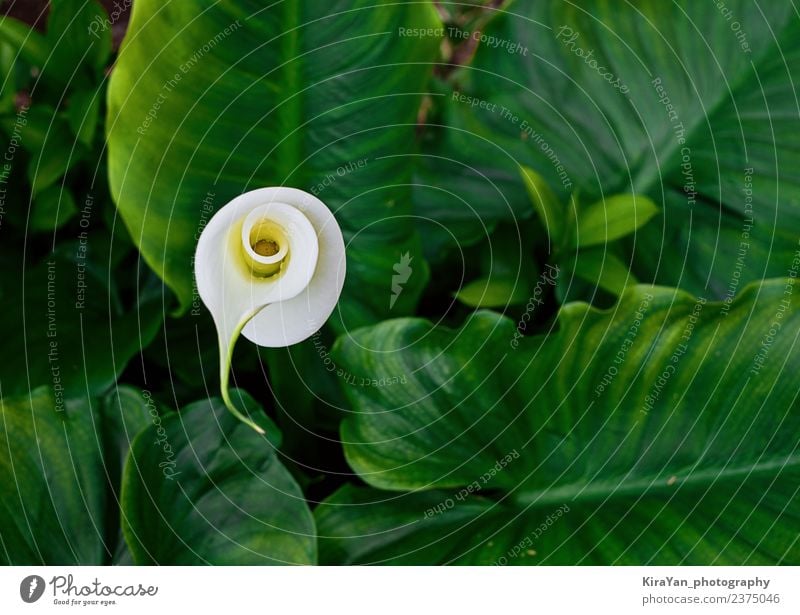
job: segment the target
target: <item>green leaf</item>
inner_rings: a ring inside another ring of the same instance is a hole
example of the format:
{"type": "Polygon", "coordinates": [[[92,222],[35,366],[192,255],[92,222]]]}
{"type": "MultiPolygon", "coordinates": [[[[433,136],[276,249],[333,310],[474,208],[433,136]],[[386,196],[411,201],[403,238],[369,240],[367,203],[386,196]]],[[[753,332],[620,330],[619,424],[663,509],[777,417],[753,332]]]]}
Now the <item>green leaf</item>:
{"type": "Polygon", "coordinates": [[[538,272],[533,259],[533,251],[526,228],[515,225],[499,225],[484,241],[461,254],[461,264],[450,265],[454,267],[465,267],[468,271],[477,268],[478,277],[456,290],[453,295],[464,304],[471,307],[506,307],[525,302],[530,295],[530,291],[538,272]]]}
{"type": "Polygon", "coordinates": [[[51,231],[61,226],[67,222],[77,213],[78,209],[70,191],[65,189],[61,186],[49,186],[37,194],[33,202],[29,222],[32,231],[51,231]]]}
{"type": "Polygon", "coordinates": [[[212,6],[196,1],[164,3],[157,0],[136,1],[128,31],[112,75],[109,96],[109,169],[112,191],[120,213],[145,258],[177,294],[184,310],[192,300],[192,261],[197,234],[211,213],[201,205],[211,194],[211,211],[247,190],[268,185],[288,185],[314,192],[335,212],[348,244],[347,282],[334,323],[341,329],[411,311],[426,283],[427,275],[410,200],[416,116],[439,42],[435,37],[417,38],[398,36],[398,27],[435,27],[440,23],[433,5],[375,4],[366,0],[316,3],[291,0],[266,10],[260,0],[218,2],[212,6]],[[393,267],[406,252],[414,259],[414,273],[390,309],[393,267]]]}
{"type": "MultiPolygon", "coordinates": [[[[91,403],[53,397],[47,387],[41,387],[27,395],[0,398],[0,562],[5,565],[48,565],[104,564],[114,546],[105,542],[107,496],[105,475],[97,420],[91,403]]],[[[4,362],[15,361],[6,355],[4,362]]]]}
{"type": "Polygon", "coordinates": [[[111,52],[111,30],[105,10],[96,0],[52,0],[47,25],[46,37],[53,50],[44,73],[47,79],[57,78],[53,73],[59,73],[72,88],[77,83],[93,83],[99,81],[111,52]]]}
{"type": "Polygon", "coordinates": [[[627,192],[647,195],[663,208],[663,223],[645,226],[635,238],[636,276],[718,299],[733,296],[749,281],[786,275],[800,234],[800,151],[795,144],[800,125],[797,84],[790,68],[800,63],[800,19],[792,7],[778,2],[763,6],[744,0],[725,2],[733,18],[727,20],[714,3],[649,0],[625,4],[596,0],[580,3],[519,0],[490,23],[483,34],[496,40],[519,42],[528,53],[510,53],[502,47],[479,46],[471,67],[464,69],[462,92],[496,106],[497,112],[478,113],[461,103],[461,111],[474,116],[473,152],[498,174],[526,164],[544,175],[557,190],[562,186],[551,177],[558,163],[566,168],[570,183],[595,196],[627,192]],[[734,21],[746,26],[746,46],[731,28],[734,21]],[[743,241],[745,254],[743,267],[737,260],[743,241]],[[479,146],[483,138],[492,146],[479,146]]]}
{"type": "MultiPolygon", "coordinates": [[[[16,114],[17,110],[16,105],[20,88],[18,84],[23,83],[27,83],[29,75],[24,64],[19,61],[19,56],[18,51],[8,44],[4,42],[0,39],[0,71],[5,77],[0,90],[0,115],[8,117],[16,114]]],[[[2,22],[0,22],[0,30],[2,30],[2,22]]]]}
{"type": "MultiPolygon", "coordinates": [[[[16,134],[18,141],[26,151],[37,152],[44,147],[48,132],[51,130],[51,124],[56,124],[60,121],[56,116],[55,108],[45,104],[38,104],[34,106],[22,109],[13,115],[1,117],[0,122],[6,134],[10,136],[16,134]]],[[[60,126],[53,129],[60,131],[60,126]]]]}
{"type": "Polygon", "coordinates": [[[456,295],[457,299],[469,307],[497,308],[524,303],[529,295],[527,285],[522,279],[492,277],[494,278],[479,278],[467,284],[458,291],[456,295]]]}
{"type": "Polygon", "coordinates": [[[566,272],[564,278],[569,279],[570,272],[608,292],[618,296],[629,286],[636,284],[637,280],[630,272],[627,265],[611,252],[600,248],[581,251],[564,259],[563,266],[566,272]]]}
{"type": "Polygon", "coordinates": [[[33,66],[41,68],[46,63],[51,52],[49,45],[45,37],[21,21],[5,16],[0,21],[0,41],[6,43],[14,50],[15,54],[33,66]]]}
{"type": "Polygon", "coordinates": [[[103,237],[87,229],[85,238],[73,244],[61,244],[59,253],[48,255],[37,267],[27,268],[19,253],[0,252],[0,266],[5,273],[0,282],[0,299],[5,308],[0,330],[0,387],[4,395],[21,394],[42,385],[50,387],[54,394],[66,397],[98,395],[107,389],[124,369],[130,359],[152,340],[160,325],[162,316],[161,298],[141,293],[139,305],[120,306],[116,297],[116,282],[122,283],[127,276],[118,270],[109,281],[109,272],[100,268],[110,252],[101,250],[95,239],[102,241],[103,237]]]}
{"type": "Polygon", "coordinates": [[[100,104],[102,96],[101,91],[92,89],[77,92],[71,95],[67,117],[69,125],[73,133],[77,137],[78,141],[87,147],[91,147],[100,119],[100,104]]]}
{"type": "Polygon", "coordinates": [[[155,410],[147,395],[124,385],[108,395],[100,402],[54,397],[47,387],[36,389],[28,395],[0,399],[0,556],[0,563],[18,565],[89,565],[130,562],[121,533],[118,505],[121,469],[135,435],[152,424],[155,410]]]}
{"type": "Polygon", "coordinates": [[[110,454],[106,455],[106,467],[110,478],[115,490],[119,493],[123,466],[136,436],[150,426],[159,417],[156,406],[151,394],[147,391],[141,391],[129,385],[115,386],[104,398],[101,405],[103,421],[103,431],[109,452],[114,451],[118,452],[116,458],[110,454]]]}
{"type": "Polygon", "coordinates": [[[601,245],[632,233],[646,224],[654,216],[658,213],[658,208],[655,203],[645,196],[633,194],[619,194],[582,208],[579,208],[574,233],[570,238],[573,247],[585,248],[589,246],[601,245]]]}
{"type": "Polygon", "coordinates": [[[658,213],[659,209],[649,198],[642,195],[615,195],[578,210],[574,230],[569,238],[571,247],[586,247],[605,244],[630,234],[647,223],[654,216],[658,213]]]}
{"type": "Polygon", "coordinates": [[[135,437],[154,422],[159,416],[153,399],[149,391],[142,391],[127,385],[116,387],[105,396],[100,404],[102,420],[102,434],[105,447],[104,464],[104,471],[114,495],[114,505],[108,513],[106,534],[109,538],[108,543],[116,545],[111,561],[115,565],[129,565],[133,563],[130,552],[124,539],[118,505],[121,497],[122,471],[135,437]]]}
{"type": "MultiPolygon", "coordinates": [[[[259,435],[230,414],[220,400],[213,399],[192,404],[159,420],[137,437],[125,468],[122,499],[124,533],[135,562],[139,564],[185,565],[190,564],[311,564],[316,562],[315,525],[300,489],[274,453],[278,442],[259,435]]],[[[262,416],[257,420],[274,439],[278,429],[262,416]]],[[[242,392],[244,402],[257,414],[256,404],[242,392]]]]}
{"type": "Polygon", "coordinates": [[[521,167],[522,176],[525,187],[541,221],[544,226],[551,241],[556,243],[560,242],[563,234],[564,224],[566,214],[563,207],[549,186],[541,176],[532,169],[525,166],[521,167]]]}
{"type": "MultiPolygon", "coordinates": [[[[564,505],[571,510],[529,548],[536,554],[513,563],[740,564],[800,563],[795,519],[800,512],[796,491],[800,468],[796,437],[800,424],[795,373],[800,362],[800,315],[793,280],[777,280],[750,287],[732,304],[706,302],[674,289],[640,286],[625,291],[616,306],[604,312],[576,302],[561,309],[555,333],[519,339],[512,321],[490,312],[478,312],[459,331],[436,327],[423,320],[399,319],[358,331],[338,343],[334,358],[357,377],[373,373],[404,377],[405,385],[346,389],[356,412],[342,424],[342,437],[348,462],[369,485],[389,491],[368,496],[383,503],[370,506],[321,506],[317,513],[321,535],[331,537],[323,552],[343,554],[344,561],[370,562],[401,557],[404,563],[468,562],[489,564],[506,554],[564,505]],[[437,499],[455,501],[452,514],[425,514],[437,499]],[[395,492],[446,489],[436,497],[395,492]],[[436,545],[415,553],[414,545],[436,545]]],[[[353,503],[352,492],[338,498],[353,503]]]]}
{"type": "Polygon", "coordinates": [[[31,154],[27,168],[27,174],[34,196],[39,192],[51,186],[80,161],[86,153],[81,144],[76,142],[67,122],[46,106],[43,112],[26,115],[26,123],[22,130],[22,145],[31,154]]]}

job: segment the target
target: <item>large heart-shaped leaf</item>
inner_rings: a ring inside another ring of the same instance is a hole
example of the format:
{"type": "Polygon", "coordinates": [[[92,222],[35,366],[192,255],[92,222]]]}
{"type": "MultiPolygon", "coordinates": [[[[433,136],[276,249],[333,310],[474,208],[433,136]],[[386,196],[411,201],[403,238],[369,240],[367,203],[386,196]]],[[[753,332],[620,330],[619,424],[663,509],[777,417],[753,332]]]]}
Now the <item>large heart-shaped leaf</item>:
{"type": "MultiPolygon", "coordinates": [[[[730,298],[748,281],[787,274],[800,232],[800,156],[795,143],[800,126],[797,86],[790,70],[800,62],[800,19],[790,5],[779,3],[758,4],[744,0],[727,2],[722,12],[715,3],[649,0],[623,4],[594,0],[582,3],[520,0],[498,14],[485,31],[488,40],[518,43],[525,48],[511,53],[507,45],[481,45],[472,63],[454,80],[460,96],[447,99],[447,111],[462,138],[468,129],[471,144],[463,148],[486,177],[508,176],[517,164],[530,165],[565,195],[575,187],[599,196],[622,192],[645,193],[664,206],[664,224],[652,224],[636,232],[637,276],[719,298],[730,298]]],[[[496,197],[497,216],[509,209],[496,197]]]]}
{"type": "Polygon", "coordinates": [[[357,332],[336,348],[336,360],[357,377],[381,373],[392,386],[347,388],[357,413],[343,423],[342,438],[349,463],[370,486],[390,491],[345,490],[318,509],[323,561],[483,562],[604,563],[755,563],[800,562],[797,528],[800,412],[796,375],[800,359],[800,313],[793,280],[753,285],[731,304],[713,303],[667,288],[637,286],[625,291],[617,305],[604,312],[579,303],[565,305],[552,332],[519,340],[513,321],[489,312],[478,312],[459,330],[440,329],[423,320],[393,320],[357,332]],[[528,556],[509,555],[522,542],[528,556]]]}
{"type": "MultiPolygon", "coordinates": [[[[135,562],[142,564],[311,564],[317,560],[314,521],[298,486],[275,454],[277,428],[261,415],[257,418],[274,440],[268,440],[231,415],[220,400],[213,399],[191,404],[179,412],[155,419],[153,425],[136,438],[124,471],[122,496],[124,533],[135,562]]],[[[241,392],[245,404],[253,406],[254,401],[241,392]]]]}
{"type": "Polygon", "coordinates": [[[101,564],[108,560],[115,545],[106,540],[108,528],[106,513],[107,499],[100,430],[89,404],[84,401],[69,401],[57,404],[48,387],[41,387],[24,396],[0,398],[0,563],[8,565],[50,565],[101,564]]]}
{"type": "Polygon", "coordinates": [[[0,563],[18,565],[96,565],[131,561],[121,534],[119,511],[121,469],[135,436],[160,418],[149,394],[123,385],[99,400],[56,398],[48,387],[41,387],[25,395],[0,398],[0,563]]]}
{"type": "Polygon", "coordinates": [[[369,323],[389,313],[393,267],[406,252],[415,260],[414,271],[391,311],[402,315],[414,305],[428,277],[411,213],[410,184],[416,115],[439,40],[398,35],[398,28],[434,28],[439,22],[432,4],[405,4],[342,0],[327,2],[288,0],[267,6],[256,0],[215,2],[140,0],[135,3],[129,29],[112,76],[109,95],[109,168],[112,190],[120,212],[146,260],[176,292],[184,309],[193,301],[192,260],[198,235],[212,213],[234,196],[264,185],[288,185],[314,192],[334,211],[346,238],[349,275],[336,321],[341,327],[369,323]]]}

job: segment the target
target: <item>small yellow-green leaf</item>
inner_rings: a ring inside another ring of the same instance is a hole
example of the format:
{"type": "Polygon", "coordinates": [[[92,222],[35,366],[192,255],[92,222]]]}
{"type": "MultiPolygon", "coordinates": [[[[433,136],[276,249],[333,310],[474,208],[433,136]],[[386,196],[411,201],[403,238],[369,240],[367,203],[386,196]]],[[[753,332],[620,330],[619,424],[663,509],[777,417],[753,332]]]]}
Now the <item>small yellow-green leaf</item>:
{"type": "Polygon", "coordinates": [[[613,196],[597,202],[577,212],[576,227],[573,234],[570,238],[570,245],[582,247],[601,245],[632,233],[646,223],[660,211],[653,201],[643,195],[631,194],[613,196]]]}
{"type": "Polygon", "coordinates": [[[467,284],[456,294],[456,298],[462,303],[470,307],[481,308],[495,308],[518,304],[524,302],[528,295],[526,283],[521,279],[489,277],[490,278],[480,278],[467,284]]]}
{"type": "Polygon", "coordinates": [[[555,195],[544,179],[533,170],[521,165],[521,173],[526,189],[537,212],[551,240],[556,242],[561,236],[563,225],[563,208],[555,195]]]}

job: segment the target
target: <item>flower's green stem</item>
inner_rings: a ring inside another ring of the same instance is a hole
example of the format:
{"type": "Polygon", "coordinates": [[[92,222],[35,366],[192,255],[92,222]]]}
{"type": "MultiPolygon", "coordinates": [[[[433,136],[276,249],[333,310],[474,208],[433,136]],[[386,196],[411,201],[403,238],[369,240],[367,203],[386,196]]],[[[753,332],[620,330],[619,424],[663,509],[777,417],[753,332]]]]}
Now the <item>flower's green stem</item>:
{"type": "Polygon", "coordinates": [[[224,333],[219,335],[220,355],[220,382],[222,398],[229,411],[241,421],[252,428],[258,433],[263,435],[266,431],[246,416],[235,406],[230,397],[229,384],[230,367],[235,344],[243,328],[264,306],[263,306],[245,315],[238,323],[229,339],[225,339],[224,333]]]}

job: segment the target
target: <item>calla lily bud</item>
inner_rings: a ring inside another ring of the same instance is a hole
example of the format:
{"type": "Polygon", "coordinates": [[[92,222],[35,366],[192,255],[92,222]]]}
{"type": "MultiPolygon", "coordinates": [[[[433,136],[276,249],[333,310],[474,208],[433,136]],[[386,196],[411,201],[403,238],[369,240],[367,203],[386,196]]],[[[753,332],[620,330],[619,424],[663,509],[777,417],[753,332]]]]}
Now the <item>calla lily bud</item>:
{"type": "Polygon", "coordinates": [[[222,396],[229,410],[261,434],[262,429],[238,410],[229,399],[228,382],[233,348],[240,334],[259,346],[282,347],[298,343],[311,336],[332,313],[343,288],[346,267],[344,243],[341,231],[331,211],[315,196],[295,188],[275,187],[259,189],[240,195],[222,207],[209,221],[199,239],[195,256],[195,275],[199,296],[212,315],[218,334],[220,354],[220,375],[222,396]]]}

